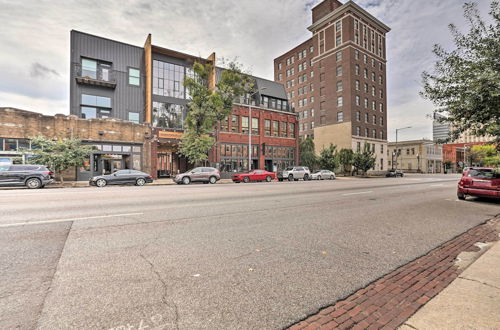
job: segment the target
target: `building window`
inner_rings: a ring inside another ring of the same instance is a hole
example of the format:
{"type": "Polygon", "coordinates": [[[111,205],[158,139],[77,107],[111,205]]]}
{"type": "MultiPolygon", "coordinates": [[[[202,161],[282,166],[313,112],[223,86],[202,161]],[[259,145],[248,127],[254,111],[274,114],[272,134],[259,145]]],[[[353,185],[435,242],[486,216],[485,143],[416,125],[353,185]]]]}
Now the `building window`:
{"type": "MultiPolygon", "coordinates": [[[[360,152],[361,150],[361,143],[359,142],[357,142],[356,149],[357,152],[360,152]]],[[[359,135],[358,133],[357,135],[359,135]]]]}
{"type": "Polygon", "coordinates": [[[384,146],[382,143],[380,147],[381,154],[385,153],[384,152],[384,146]]]}
{"type": "Polygon", "coordinates": [[[355,97],[355,102],[357,106],[360,106],[360,98],[357,94],[355,97]]]}
{"type": "Polygon", "coordinates": [[[247,116],[242,116],[241,119],[241,133],[244,134],[248,134],[249,128],[249,120],[247,116]]]}
{"type": "Polygon", "coordinates": [[[239,133],[240,129],[239,128],[240,124],[239,123],[239,116],[237,115],[232,115],[231,118],[231,131],[234,133],[239,133]]]}
{"type": "Polygon", "coordinates": [[[107,97],[97,96],[93,95],[83,94],[81,96],[81,117],[86,119],[97,118],[105,118],[110,117],[111,113],[111,98],[107,97]]]}
{"type": "Polygon", "coordinates": [[[128,68],[129,82],[130,85],[140,86],[140,70],[138,69],[132,68],[128,68]]]}
{"type": "Polygon", "coordinates": [[[379,135],[381,140],[385,139],[384,138],[384,132],[382,131],[380,131],[379,135]]]}
{"type": "Polygon", "coordinates": [[[336,60],[337,62],[342,60],[342,51],[338,51],[336,54],[336,60]]]}
{"type": "Polygon", "coordinates": [[[355,66],[355,74],[358,75],[360,74],[360,67],[357,63],[355,66]]]}
{"type": "Polygon", "coordinates": [[[227,117],[222,120],[221,119],[220,130],[224,132],[228,132],[229,130],[229,118],[227,117]]]}
{"type": "Polygon", "coordinates": [[[281,81],[282,79],[282,73],[279,73],[278,76],[278,80],[281,81]]]}
{"type": "Polygon", "coordinates": [[[278,70],[281,70],[282,68],[282,63],[279,63],[278,66],[278,70]]]}
{"type": "Polygon", "coordinates": [[[383,84],[383,78],[381,74],[379,77],[379,84],[383,84]]]}
{"type": "Polygon", "coordinates": [[[252,132],[252,135],[259,135],[259,119],[257,118],[252,118],[252,124],[251,128],[252,132]]]}
{"type": "Polygon", "coordinates": [[[380,126],[383,126],[384,125],[384,121],[383,117],[380,117],[379,120],[380,126]]]}
{"type": "Polygon", "coordinates": [[[336,69],[336,76],[342,76],[342,66],[338,66],[336,69]]]}
{"type": "Polygon", "coordinates": [[[289,123],[288,137],[289,136],[291,138],[295,138],[295,124],[293,123],[289,123]]]}
{"type": "Polygon", "coordinates": [[[369,90],[368,85],[366,82],[364,85],[364,92],[367,93],[368,93],[368,88],[369,90]]]}
{"type": "Polygon", "coordinates": [[[355,83],[355,88],[358,92],[360,89],[360,84],[359,80],[356,80],[355,83]]]}
{"type": "Polygon", "coordinates": [[[166,129],[183,129],[183,125],[185,116],[186,109],[185,106],[177,104],[158,102],[153,102],[153,126],[154,126],[166,129]]]}
{"type": "Polygon", "coordinates": [[[128,112],[128,120],[135,123],[139,124],[140,122],[140,114],[137,112],[128,112]]]}
{"type": "Polygon", "coordinates": [[[374,138],[375,140],[376,136],[376,131],[374,128],[372,131],[372,138],[374,138]]]}
{"type": "Polygon", "coordinates": [[[364,100],[364,107],[367,108],[368,108],[368,100],[366,97],[364,100]]]}
{"type": "Polygon", "coordinates": [[[335,24],[336,32],[339,32],[341,30],[342,24],[341,26],[341,21],[337,21],[335,24]]]}
{"type": "Polygon", "coordinates": [[[372,96],[375,96],[376,92],[376,90],[374,86],[372,86],[372,96]]]}
{"type": "Polygon", "coordinates": [[[363,56],[363,61],[366,65],[367,63],[367,56],[365,53],[363,56]]]}
{"type": "Polygon", "coordinates": [[[281,122],[280,137],[287,137],[287,122],[281,122]]]}
{"type": "Polygon", "coordinates": [[[343,91],[343,85],[342,81],[337,81],[337,91],[339,92],[343,91]]]}
{"type": "Polygon", "coordinates": [[[360,111],[357,111],[356,114],[356,120],[359,122],[361,120],[361,116],[360,111]]]}
{"type": "Polygon", "coordinates": [[[364,130],[364,135],[367,137],[369,137],[369,130],[370,129],[366,128],[364,130]]]}
{"type": "Polygon", "coordinates": [[[184,80],[185,76],[194,76],[192,69],[186,67],[157,60],[153,60],[153,94],[184,99],[189,97],[188,92],[184,86],[184,80]]]}
{"type": "Polygon", "coordinates": [[[81,60],[82,71],[81,73],[82,77],[87,77],[93,79],[97,79],[97,61],[83,58],[81,60]]]}
{"type": "Polygon", "coordinates": [[[375,82],[376,81],[376,77],[375,72],[372,72],[371,77],[372,75],[372,81],[375,82]]]}
{"type": "Polygon", "coordinates": [[[376,116],[374,114],[372,117],[372,124],[375,125],[377,124],[376,120],[376,116]]]}
{"type": "Polygon", "coordinates": [[[376,110],[376,102],[374,101],[372,101],[372,110],[376,110]]]}
{"type": "Polygon", "coordinates": [[[365,123],[368,123],[368,117],[369,117],[367,113],[365,113],[364,120],[365,123]]]}
{"type": "Polygon", "coordinates": [[[279,121],[273,121],[273,135],[274,137],[278,137],[279,135],[279,121]]]}
{"type": "Polygon", "coordinates": [[[339,107],[343,106],[343,98],[344,97],[340,96],[338,97],[337,98],[337,106],[339,107]]]}
{"type": "Polygon", "coordinates": [[[337,47],[341,45],[342,41],[341,40],[341,36],[337,36],[336,39],[336,45],[337,47]]]}
{"type": "Polygon", "coordinates": [[[381,103],[380,102],[379,107],[380,112],[383,112],[383,104],[381,103]]]}
{"type": "MultiPolygon", "coordinates": [[[[356,128],[356,135],[359,136],[360,136],[360,128],[358,125],[356,128]]],[[[358,152],[359,150],[359,141],[358,143],[358,152]]]]}
{"type": "Polygon", "coordinates": [[[343,122],[343,112],[337,112],[337,122],[343,122]]]}
{"type": "Polygon", "coordinates": [[[367,79],[368,79],[368,71],[365,67],[364,72],[364,78],[367,79]]]}

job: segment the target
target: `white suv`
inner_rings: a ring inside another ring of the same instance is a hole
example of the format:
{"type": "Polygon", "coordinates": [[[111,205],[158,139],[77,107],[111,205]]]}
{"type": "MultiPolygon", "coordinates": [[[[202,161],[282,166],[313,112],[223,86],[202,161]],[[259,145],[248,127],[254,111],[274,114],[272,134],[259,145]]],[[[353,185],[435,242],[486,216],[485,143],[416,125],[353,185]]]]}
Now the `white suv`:
{"type": "Polygon", "coordinates": [[[287,168],[283,171],[278,173],[278,180],[281,181],[288,179],[290,181],[299,181],[297,180],[302,179],[305,181],[310,180],[311,176],[311,175],[310,171],[308,167],[298,166],[292,166],[294,167],[289,167],[287,168]]]}

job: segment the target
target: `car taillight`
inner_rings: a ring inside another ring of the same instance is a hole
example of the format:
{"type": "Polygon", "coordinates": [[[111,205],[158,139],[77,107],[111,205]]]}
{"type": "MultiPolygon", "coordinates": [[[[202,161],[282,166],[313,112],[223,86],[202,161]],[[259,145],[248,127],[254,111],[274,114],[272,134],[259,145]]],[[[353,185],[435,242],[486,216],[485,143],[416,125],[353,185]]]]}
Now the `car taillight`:
{"type": "Polygon", "coordinates": [[[152,176],[149,175],[148,177],[147,175],[147,179],[152,179],[152,176]]]}
{"type": "Polygon", "coordinates": [[[47,175],[51,175],[55,174],[51,171],[45,171],[41,173],[43,173],[43,174],[47,175]]]}

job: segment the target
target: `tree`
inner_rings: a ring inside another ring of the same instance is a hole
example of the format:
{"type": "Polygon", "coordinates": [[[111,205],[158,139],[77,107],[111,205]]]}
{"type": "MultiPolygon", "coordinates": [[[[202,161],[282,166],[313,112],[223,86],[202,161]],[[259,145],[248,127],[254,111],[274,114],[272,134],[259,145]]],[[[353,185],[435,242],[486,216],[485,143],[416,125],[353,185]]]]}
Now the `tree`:
{"type": "Polygon", "coordinates": [[[435,104],[437,108],[434,113],[446,115],[440,121],[450,123],[452,128],[448,141],[455,140],[463,133],[467,131],[477,136],[491,135],[496,138],[497,148],[500,148],[500,63],[500,3],[496,0],[491,2],[489,14],[492,20],[491,24],[486,24],[482,19],[475,3],[464,3],[464,15],[469,25],[469,30],[467,34],[462,34],[453,23],[449,25],[455,46],[454,50],[448,51],[439,45],[434,45],[433,52],[437,58],[433,73],[422,72],[423,88],[421,95],[435,104]]]}
{"type": "Polygon", "coordinates": [[[365,142],[364,146],[363,151],[359,151],[353,154],[353,165],[355,168],[356,172],[361,171],[361,175],[365,175],[368,170],[374,167],[376,159],[373,152],[372,151],[369,144],[365,142]]]}
{"type": "Polygon", "coordinates": [[[471,149],[470,155],[471,159],[471,162],[477,164],[481,166],[485,166],[500,167],[500,151],[497,151],[494,145],[474,145],[471,149]]]}
{"type": "Polygon", "coordinates": [[[80,140],[72,138],[68,139],[49,139],[41,136],[31,138],[32,149],[28,150],[21,150],[26,157],[29,164],[38,164],[48,166],[63,181],[62,172],[73,166],[78,167],[83,165],[83,164],[88,158],[94,148],[93,146],[82,145],[80,140]]]}
{"type": "Polygon", "coordinates": [[[300,159],[300,165],[309,167],[309,168],[312,172],[316,166],[318,162],[318,159],[315,153],[315,146],[312,137],[308,136],[309,137],[303,138],[301,139],[299,143],[300,159]]]}
{"type": "Polygon", "coordinates": [[[318,160],[321,169],[324,169],[332,171],[334,171],[338,167],[339,163],[336,151],[336,146],[332,144],[331,144],[327,147],[322,149],[318,160]]]}
{"type": "Polygon", "coordinates": [[[351,149],[348,149],[342,148],[337,155],[338,155],[338,160],[342,168],[343,174],[350,173],[350,171],[353,163],[353,159],[354,153],[351,149]]]}
{"type": "Polygon", "coordinates": [[[196,62],[193,67],[194,77],[185,77],[184,84],[189,91],[191,98],[187,106],[187,114],[184,125],[185,129],[180,146],[180,153],[187,157],[193,163],[200,163],[207,160],[209,150],[213,147],[215,140],[212,136],[218,122],[227,117],[230,113],[232,109],[234,100],[238,97],[250,91],[253,85],[250,77],[242,72],[238,65],[234,62],[229,63],[228,68],[222,71],[219,82],[216,84],[215,89],[210,88],[209,81],[213,68],[211,64],[203,64],[196,62]]]}

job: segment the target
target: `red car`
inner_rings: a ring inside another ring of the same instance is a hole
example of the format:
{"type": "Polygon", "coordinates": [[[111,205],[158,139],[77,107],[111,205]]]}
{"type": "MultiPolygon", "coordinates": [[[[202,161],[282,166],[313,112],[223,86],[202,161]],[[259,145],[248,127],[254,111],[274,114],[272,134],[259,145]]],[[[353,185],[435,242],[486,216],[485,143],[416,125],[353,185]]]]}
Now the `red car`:
{"type": "Polygon", "coordinates": [[[272,172],[270,172],[263,170],[253,170],[247,173],[242,173],[234,174],[232,177],[233,182],[234,182],[238,183],[243,182],[247,183],[251,181],[263,181],[270,182],[276,179],[276,174],[272,172]]]}
{"type": "Polygon", "coordinates": [[[457,193],[457,197],[462,200],[465,200],[467,195],[473,196],[500,199],[500,169],[481,167],[474,168],[469,168],[463,171],[463,175],[458,184],[457,193]]]}

